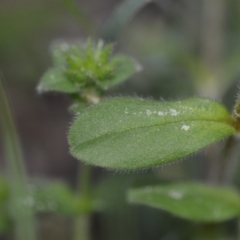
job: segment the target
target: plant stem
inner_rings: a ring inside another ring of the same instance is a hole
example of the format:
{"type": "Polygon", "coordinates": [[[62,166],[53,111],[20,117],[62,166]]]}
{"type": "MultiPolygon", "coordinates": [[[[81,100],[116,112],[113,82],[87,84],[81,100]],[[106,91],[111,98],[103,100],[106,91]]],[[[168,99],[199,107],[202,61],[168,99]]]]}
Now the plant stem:
{"type": "MultiPolygon", "coordinates": [[[[81,198],[85,201],[89,201],[91,192],[91,167],[86,165],[80,164],[79,168],[78,183],[78,189],[81,195],[81,198]]],[[[91,214],[83,214],[75,219],[74,230],[74,240],[90,240],[90,226],[91,214]]]]}
{"type": "MultiPolygon", "coordinates": [[[[202,51],[201,53],[203,61],[205,64],[213,74],[218,73],[218,72],[222,65],[223,56],[223,52],[225,39],[225,32],[226,10],[227,2],[224,0],[202,0],[202,8],[203,6],[202,12],[203,16],[202,17],[202,51]]],[[[218,79],[212,80],[219,84],[219,77],[218,79]]],[[[222,76],[217,76],[220,77],[222,76]]]]}
{"type": "MultiPolygon", "coordinates": [[[[230,184],[232,181],[234,177],[238,162],[238,157],[240,153],[239,146],[239,140],[237,136],[233,136],[228,139],[228,140],[224,151],[223,158],[221,165],[220,174],[219,180],[224,184],[230,184]]],[[[232,113],[232,123],[236,130],[237,131],[239,132],[240,126],[240,96],[238,96],[234,107],[232,113]]]]}
{"type": "MultiPolygon", "coordinates": [[[[92,189],[91,182],[92,178],[91,173],[92,168],[91,167],[86,165],[81,164],[79,165],[78,178],[78,185],[77,187],[79,194],[83,200],[87,202],[91,199],[91,187],[92,189]]],[[[74,226],[74,240],[89,240],[91,239],[90,235],[91,215],[90,213],[78,217],[75,221],[74,226]]],[[[93,104],[98,104],[101,100],[101,98],[97,96],[90,94],[84,96],[84,98],[93,104]]]]}
{"type": "Polygon", "coordinates": [[[91,193],[91,167],[86,165],[82,165],[80,171],[79,170],[80,174],[78,183],[79,185],[79,190],[81,187],[81,195],[86,198],[89,198],[91,193]]]}
{"type": "Polygon", "coordinates": [[[232,182],[234,178],[236,169],[237,169],[238,158],[237,157],[239,154],[239,149],[238,151],[239,143],[239,142],[235,136],[232,136],[227,140],[225,148],[223,153],[223,157],[221,162],[219,174],[219,181],[221,184],[230,185],[232,182]]]}
{"type": "Polygon", "coordinates": [[[83,215],[76,218],[78,219],[75,219],[74,240],[90,240],[90,221],[91,216],[89,214],[85,214],[87,215],[83,215]]]}
{"type": "Polygon", "coordinates": [[[0,117],[3,135],[3,140],[5,147],[5,154],[10,181],[10,209],[15,225],[15,238],[19,240],[33,240],[37,239],[36,237],[33,214],[31,207],[32,206],[28,206],[28,202],[29,196],[28,194],[26,176],[24,162],[19,139],[17,133],[16,127],[13,119],[11,111],[4,88],[2,81],[0,77],[0,106],[1,112],[0,117]]]}
{"type": "MultiPolygon", "coordinates": [[[[209,97],[215,99],[219,99],[220,97],[221,88],[220,87],[223,80],[221,72],[223,61],[223,57],[225,37],[225,30],[226,8],[227,1],[223,0],[205,0],[201,1],[202,6],[202,10],[201,35],[201,58],[206,68],[206,72],[210,75],[205,79],[201,79],[201,85],[198,86],[198,93],[200,96],[209,97]]],[[[218,171],[217,167],[219,163],[219,155],[218,157],[219,147],[216,145],[214,145],[209,147],[208,156],[209,159],[208,164],[208,169],[209,173],[207,178],[209,182],[216,183],[218,180],[218,171]]]]}

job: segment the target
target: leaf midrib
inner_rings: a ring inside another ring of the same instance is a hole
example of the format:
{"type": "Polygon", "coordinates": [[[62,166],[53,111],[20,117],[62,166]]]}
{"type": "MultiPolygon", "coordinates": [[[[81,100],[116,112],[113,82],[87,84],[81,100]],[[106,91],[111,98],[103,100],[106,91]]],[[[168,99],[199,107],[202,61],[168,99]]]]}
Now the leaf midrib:
{"type": "Polygon", "coordinates": [[[179,123],[198,122],[213,122],[221,124],[225,124],[229,126],[234,130],[234,127],[229,123],[231,123],[230,118],[229,119],[223,120],[218,120],[200,119],[202,120],[196,119],[189,120],[173,121],[160,124],[151,124],[153,125],[134,127],[125,129],[121,131],[114,131],[107,133],[105,133],[101,135],[94,138],[88,140],[84,142],[79,143],[74,147],[70,148],[72,152],[76,147],[77,149],[80,145],[84,148],[85,145],[87,145],[92,142],[97,141],[102,138],[104,138],[110,135],[120,134],[123,133],[133,131],[133,130],[147,128],[152,127],[169,125],[179,123]]]}

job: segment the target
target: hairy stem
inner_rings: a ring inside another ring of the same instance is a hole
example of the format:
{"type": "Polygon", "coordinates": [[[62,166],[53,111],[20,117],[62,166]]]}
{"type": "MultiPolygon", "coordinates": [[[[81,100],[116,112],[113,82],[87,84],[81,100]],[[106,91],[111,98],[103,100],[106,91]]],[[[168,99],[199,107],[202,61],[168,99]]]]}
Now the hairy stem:
{"type": "MultiPolygon", "coordinates": [[[[92,170],[90,166],[80,164],[78,174],[78,189],[79,193],[84,200],[85,201],[89,201],[91,197],[91,181],[92,179],[91,174],[91,170],[92,170]]],[[[76,219],[74,225],[74,240],[89,240],[91,239],[90,235],[91,215],[92,214],[84,214],[76,219]]],[[[101,100],[101,98],[97,96],[91,94],[87,94],[83,96],[86,100],[92,104],[98,104],[101,100]]]]}
{"type": "Polygon", "coordinates": [[[240,129],[240,96],[239,94],[235,104],[234,109],[233,107],[232,118],[233,124],[237,131],[239,131],[240,129]]]}
{"type": "MultiPolygon", "coordinates": [[[[230,184],[234,178],[237,167],[238,161],[238,157],[240,153],[239,146],[240,145],[239,140],[237,136],[233,136],[229,138],[227,143],[223,154],[223,158],[220,171],[220,175],[219,180],[224,184],[230,184]]],[[[236,130],[239,131],[240,127],[240,96],[238,96],[237,100],[232,112],[232,123],[236,130]]]]}

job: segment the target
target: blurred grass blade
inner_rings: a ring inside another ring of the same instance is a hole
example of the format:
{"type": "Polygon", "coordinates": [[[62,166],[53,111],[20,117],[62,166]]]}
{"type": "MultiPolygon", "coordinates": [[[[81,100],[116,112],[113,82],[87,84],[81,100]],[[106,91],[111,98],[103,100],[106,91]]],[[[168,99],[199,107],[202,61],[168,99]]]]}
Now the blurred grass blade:
{"type": "Polygon", "coordinates": [[[223,79],[225,80],[222,85],[223,85],[221,91],[222,89],[221,95],[224,96],[236,82],[237,81],[239,81],[240,71],[240,52],[238,49],[231,53],[230,55],[226,60],[224,65],[223,68],[223,74],[225,78],[223,79]]]}
{"type": "Polygon", "coordinates": [[[231,124],[230,116],[224,106],[214,101],[206,99],[196,98],[175,102],[165,102],[149,101],[141,99],[121,98],[117,98],[108,101],[104,101],[82,113],[73,124],[70,130],[69,136],[70,150],[72,155],[88,164],[90,164],[111,169],[126,170],[149,168],[175,161],[192,154],[215,142],[234,134],[235,130],[231,124]]]}
{"type": "Polygon", "coordinates": [[[120,6],[116,8],[116,9],[112,14],[110,18],[107,22],[102,32],[102,38],[109,42],[114,41],[122,29],[134,16],[141,8],[150,2],[152,1],[150,0],[125,0],[120,6]]]}
{"type": "Polygon", "coordinates": [[[191,183],[179,183],[177,184],[170,184],[163,186],[149,186],[130,190],[128,194],[128,200],[132,203],[140,204],[165,210],[180,217],[190,220],[206,222],[219,222],[231,219],[240,215],[240,198],[239,193],[231,189],[216,187],[212,187],[201,184],[191,183]]]}
{"type": "Polygon", "coordinates": [[[15,235],[17,240],[36,240],[34,221],[32,211],[26,202],[28,198],[28,194],[26,182],[26,176],[25,172],[23,156],[15,124],[12,115],[5,91],[4,90],[2,79],[0,77],[0,108],[1,112],[0,117],[2,133],[5,150],[5,156],[9,175],[10,181],[10,211],[12,216],[15,223],[16,230],[15,235]]]}
{"type": "Polygon", "coordinates": [[[76,20],[80,23],[82,28],[89,34],[93,33],[92,32],[93,25],[91,19],[90,21],[89,16],[86,15],[75,2],[74,0],[61,0],[61,1],[68,10],[76,20]]]}

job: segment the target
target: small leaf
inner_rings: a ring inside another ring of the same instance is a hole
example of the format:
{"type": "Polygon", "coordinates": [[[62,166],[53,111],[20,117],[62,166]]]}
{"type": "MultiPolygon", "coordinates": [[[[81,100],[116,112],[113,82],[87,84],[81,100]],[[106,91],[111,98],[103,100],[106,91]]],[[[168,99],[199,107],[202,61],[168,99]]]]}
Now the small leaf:
{"type": "Polygon", "coordinates": [[[54,42],[51,46],[50,48],[52,57],[52,61],[53,61],[55,67],[58,67],[62,65],[66,64],[66,55],[68,48],[69,50],[69,45],[66,43],[54,42]]]}
{"type": "Polygon", "coordinates": [[[140,66],[135,63],[134,60],[133,60],[128,57],[122,56],[118,56],[113,59],[113,62],[116,63],[116,67],[114,70],[113,74],[113,78],[107,80],[100,83],[102,88],[107,89],[120,83],[125,81],[130,78],[133,74],[140,70],[140,66]]]}
{"type": "Polygon", "coordinates": [[[42,92],[49,91],[57,91],[67,93],[74,93],[78,92],[78,89],[75,84],[70,81],[65,75],[64,71],[62,69],[56,68],[52,68],[47,71],[42,78],[37,88],[40,93],[42,92]]]}
{"type": "Polygon", "coordinates": [[[180,217],[190,220],[208,222],[218,222],[227,220],[239,216],[240,210],[240,197],[238,193],[231,189],[216,187],[212,187],[201,184],[193,183],[181,183],[177,184],[170,184],[163,186],[151,186],[129,190],[128,197],[129,202],[153,207],[165,210],[180,217]]]}
{"type": "Polygon", "coordinates": [[[147,168],[175,161],[194,153],[221,139],[225,138],[233,134],[235,131],[231,124],[229,114],[222,105],[214,101],[196,98],[177,102],[165,102],[145,101],[141,99],[119,98],[107,101],[104,101],[84,112],[77,118],[70,130],[69,137],[69,141],[72,155],[88,164],[114,169],[130,170],[135,169],[147,168]]]}

